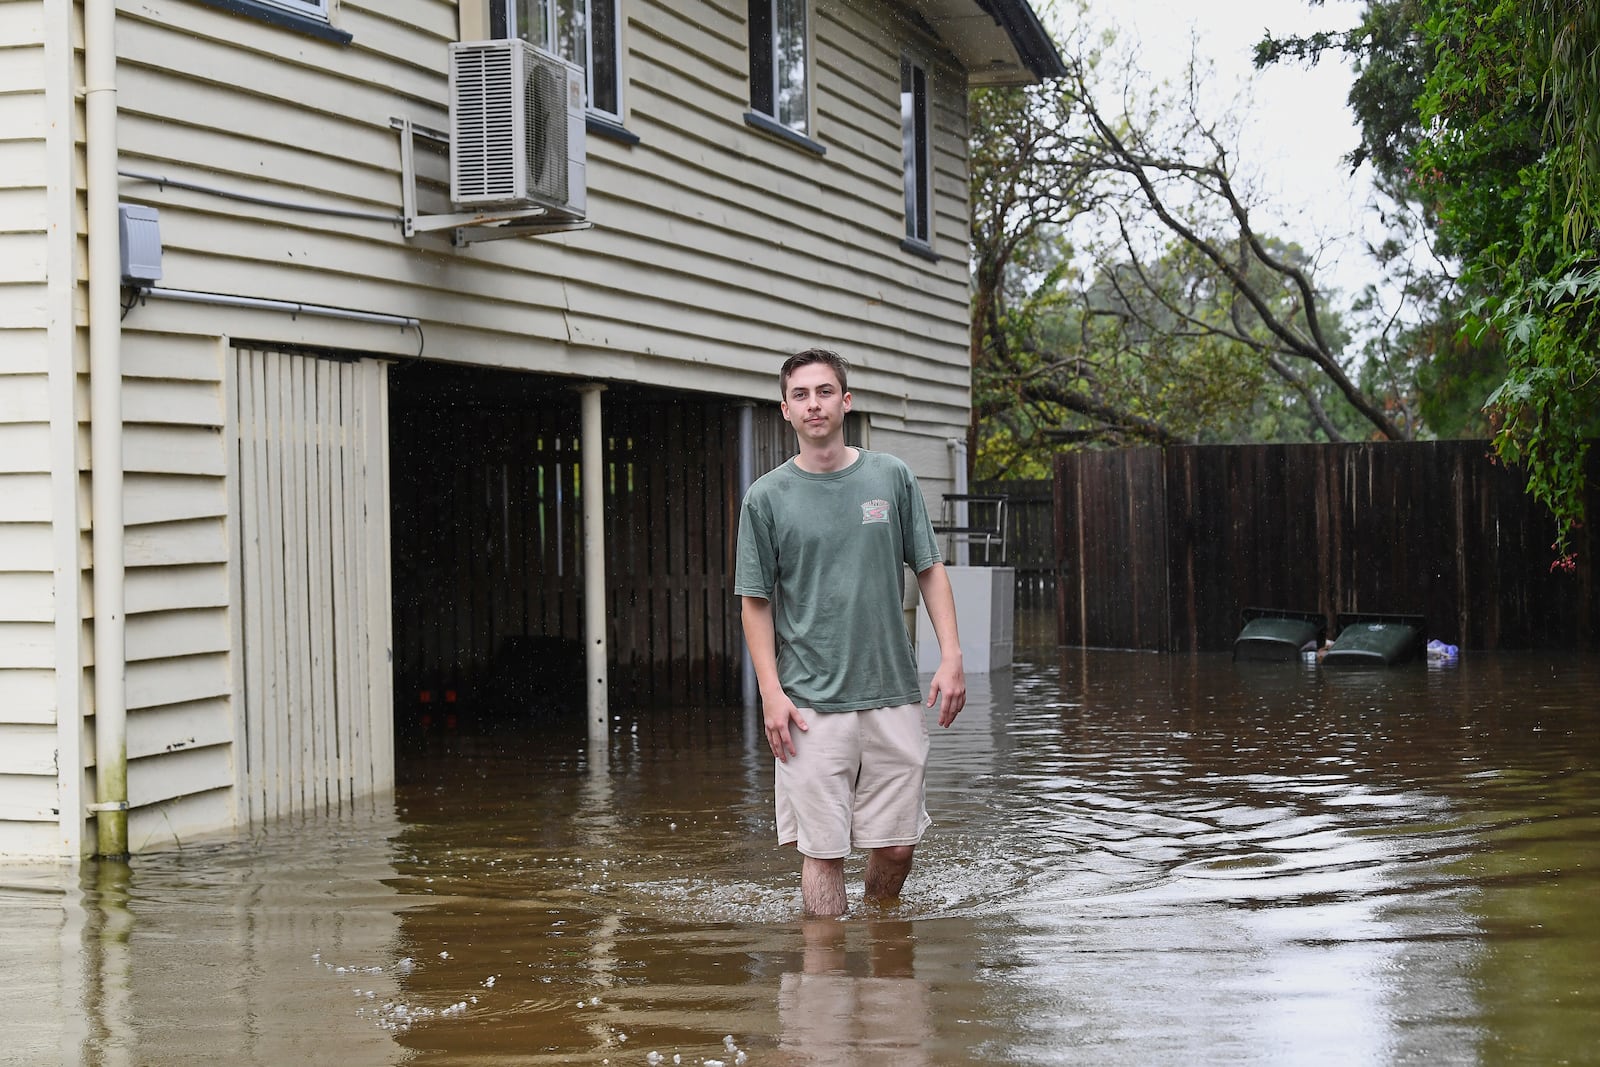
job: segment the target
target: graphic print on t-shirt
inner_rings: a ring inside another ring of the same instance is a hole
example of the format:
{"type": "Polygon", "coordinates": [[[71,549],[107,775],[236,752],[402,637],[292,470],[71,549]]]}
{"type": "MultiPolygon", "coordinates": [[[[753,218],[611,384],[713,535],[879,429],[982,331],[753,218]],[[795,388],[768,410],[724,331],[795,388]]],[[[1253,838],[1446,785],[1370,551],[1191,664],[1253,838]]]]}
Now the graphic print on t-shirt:
{"type": "Polygon", "coordinates": [[[875,499],[861,503],[863,516],[862,521],[863,525],[875,523],[888,523],[891,505],[889,501],[881,499],[875,499]]]}

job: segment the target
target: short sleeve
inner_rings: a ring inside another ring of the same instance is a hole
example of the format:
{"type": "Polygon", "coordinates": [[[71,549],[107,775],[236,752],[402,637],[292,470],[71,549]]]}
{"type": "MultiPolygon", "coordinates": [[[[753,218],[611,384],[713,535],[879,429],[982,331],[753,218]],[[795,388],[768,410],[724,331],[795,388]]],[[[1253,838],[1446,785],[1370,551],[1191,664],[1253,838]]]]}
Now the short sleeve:
{"type": "Polygon", "coordinates": [[[909,468],[902,464],[900,468],[901,476],[901,514],[905,517],[902,526],[903,559],[918,575],[943,559],[919,484],[909,468]]]}
{"type": "Polygon", "coordinates": [[[771,599],[776,582],[776,554],[774,534],[771,518],[759,502],[757,492],[754,487],[747,493],[741,508],[738,531],[734,590],[736,595],[771,599]]]}

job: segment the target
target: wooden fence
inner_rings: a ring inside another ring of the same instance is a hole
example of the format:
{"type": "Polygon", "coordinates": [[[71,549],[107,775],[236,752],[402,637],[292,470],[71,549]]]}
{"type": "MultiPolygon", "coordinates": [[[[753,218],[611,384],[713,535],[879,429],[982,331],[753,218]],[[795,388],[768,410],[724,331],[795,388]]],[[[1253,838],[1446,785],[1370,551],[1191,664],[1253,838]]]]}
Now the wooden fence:
{"type": "Polygon", "coordinates": [[[1006,559],[997,561],[1014,568],[1016,573],[1015,593],[1017,610],[1053,610],[1055,602],[1054,511],[1051,479],[1035,480],[987,480],[973,483],[971,492],[980,495],[1002,494],[1008,497],[1006,509],[1006,559]]]}
{"type": "MultiPolygon", "coordinates": [[[[1600,644],[1600,607],[1595,596],[1593,559],[1600,542],[1590,526],[1578,532],[1576,571],[1552,570],[1553,521],[1525,492],[1521,475],[1494,463],[1483,440],[1386,444],[1176,447],[1062,454],[1056,460],[1054,493],[1058,631],[1062,644],[1171,651],[1225,651],[1238,633],[1242,609],[1253,606],[1320,612],[1332,626],[1341,612],[1417,613],[1426,619],[1427,636],[1474,649],[1595,648],[1600,644]]],[[[1590,451],[1590,515],[1600,514],[1600,453],[1590,451]]]]}

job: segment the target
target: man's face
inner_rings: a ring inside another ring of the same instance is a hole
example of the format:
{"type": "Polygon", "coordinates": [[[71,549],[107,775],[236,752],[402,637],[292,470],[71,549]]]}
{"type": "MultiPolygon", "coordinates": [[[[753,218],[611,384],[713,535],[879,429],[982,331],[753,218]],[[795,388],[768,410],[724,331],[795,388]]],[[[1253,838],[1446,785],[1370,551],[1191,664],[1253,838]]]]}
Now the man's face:
{"type": "Polygon", "coordinates": [[[851,408],[851,395],[840,388],[835,371],[827,363],[811,363],[798,368],[790,375],[781,407],[784,417],[796,430],[802,441],[821,442],[836,434],[842,434],[844,416],[851,408]]]}

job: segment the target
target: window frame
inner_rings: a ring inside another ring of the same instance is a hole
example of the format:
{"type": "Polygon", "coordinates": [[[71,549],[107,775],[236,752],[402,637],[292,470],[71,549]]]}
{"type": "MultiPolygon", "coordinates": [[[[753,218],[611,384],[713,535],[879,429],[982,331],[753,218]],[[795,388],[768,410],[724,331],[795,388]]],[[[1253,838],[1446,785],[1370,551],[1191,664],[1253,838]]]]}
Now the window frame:
{"type": "Polygon", "coordinates": [[[331,0],[255,0],[259,5],[284,9],[309,18],[319,18],[325,21],[330,17],[331,0]]]}
{"type": "Polygon", "coordinates": [[[747,11],[748,24],[749,86],[750,111],[745,118],[750,124],[796,141],[806,147],[819,147],[814,140],[814,78],[813,15],[810,0],[749,0],[747,11]],[[803,50],[803,94],[798,127],[791,121],[786,122],[780,114],[782,90],[779,80],[779,27],[786,24],[779,7],[785,4],[797,6],[803,26],[801,46],[803,50]],[[767,48],[759,48],[758,36],[764,26],[767,48]]]}
{"type": "Polygon", "coordinates": [[[900,85],[902,149],[903,205],[905,212],[905,242],[917,249],[932,251],[933,237],[932,83],[926,63],[910,52],[902,52],[900,59],[900,85]]]}
{"type": "MultiPolygon", "coordinates": [[[[623,129],[624,118],[622,16],[622,0],[572,0],[584,4],[584,55],[580,58],[585,77],[586,115],[606,129],[618,131],[624,140],[638,140],[623,129]],[[595,105],[596,93],[593,85],[594,73],[595,40],[593,10],[602,5],[610,10],[611,79],[607,88],[614,99],[614,110],[595,105]]],[[[492,0],[490,7],[490,35],[496,39],[521,38],[554,55],[561,55],[557,46],[548,39],[539,39],[537,31],[532,35],[520,34],[516,17],[516,0],[492,0]]],[[[532,0],[532,4],[543,9],[551,32],[558,35],[556,24],[561,0],[532,0]]]]}
{"type": "Polygon", "coordinates": [[[202,5],[338,44],[349,44],[352,39],[351,34],[332,25],[332,16],[337,0],[238,0],[195,0],[202,5]]]}

